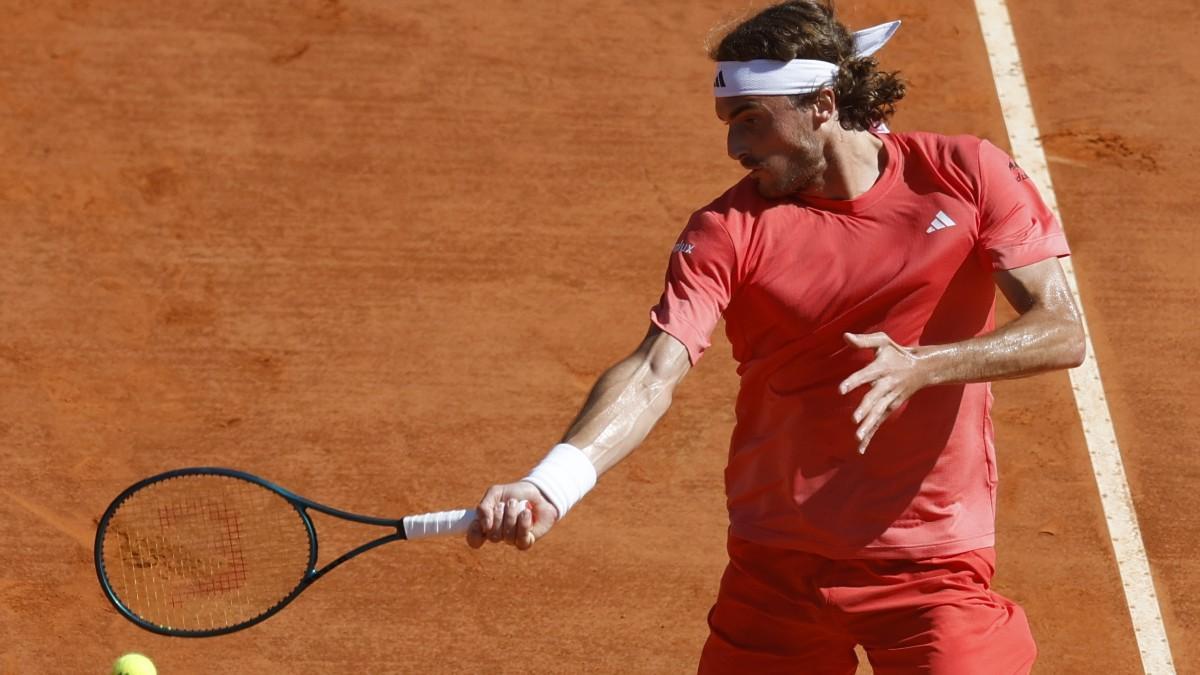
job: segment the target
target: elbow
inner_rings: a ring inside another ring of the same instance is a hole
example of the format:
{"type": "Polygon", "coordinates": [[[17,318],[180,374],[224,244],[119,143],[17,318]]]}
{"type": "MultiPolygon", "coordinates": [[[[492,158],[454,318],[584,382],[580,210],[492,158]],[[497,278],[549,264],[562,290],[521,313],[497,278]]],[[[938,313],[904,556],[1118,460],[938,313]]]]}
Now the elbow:
{"type": "Polygon", "coordinates": [[[1086,347],[1082,342],[1078,347],[1072,349],[1067,360],[1066,368],[1071,369],[1081,366],[1084,362],[1086,358],[1086,347]]]}
{"type": "Polygon", "coordinates": [[[1065,367],[1070,368],[1074,368],[1082,365],[1086,358],[1087,350],[1087,342],[1085,333],[1081,321],[1075,321],[1070,324],[1069,337],[1067,341],[1064,360],[1066,361],[1065,367]]]}

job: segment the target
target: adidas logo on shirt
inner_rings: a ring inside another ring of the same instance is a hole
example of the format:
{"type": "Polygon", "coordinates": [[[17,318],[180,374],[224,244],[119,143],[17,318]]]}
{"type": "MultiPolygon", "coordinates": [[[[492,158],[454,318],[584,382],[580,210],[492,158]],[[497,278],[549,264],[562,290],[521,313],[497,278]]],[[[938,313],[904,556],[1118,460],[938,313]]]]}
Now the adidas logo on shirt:
{"type": "Polygon", "coordinates": [[[926,232],[927,234],[935,231],[944,229],[955,226],[956,224],[949,216],[942,211],[939,211],[934,218],[926,232]]]}

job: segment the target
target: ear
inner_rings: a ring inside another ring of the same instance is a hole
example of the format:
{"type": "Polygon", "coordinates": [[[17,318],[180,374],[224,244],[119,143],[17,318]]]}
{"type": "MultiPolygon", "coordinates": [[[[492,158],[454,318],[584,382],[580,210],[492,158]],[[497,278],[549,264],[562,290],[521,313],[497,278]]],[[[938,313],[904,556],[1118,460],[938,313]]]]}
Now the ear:
{"type": "Polygon", "coordinates": [[[818,91],[813,105],[814,115],[814,122],[819,125],[836,118],[837,112],[836,95],[831,87],[825,87],[818,91]]]}

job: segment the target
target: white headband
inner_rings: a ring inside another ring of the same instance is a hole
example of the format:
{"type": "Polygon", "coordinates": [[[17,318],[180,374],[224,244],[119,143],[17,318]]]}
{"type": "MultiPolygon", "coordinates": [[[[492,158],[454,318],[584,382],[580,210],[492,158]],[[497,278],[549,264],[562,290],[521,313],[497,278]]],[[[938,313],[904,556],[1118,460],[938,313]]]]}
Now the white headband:
{"type": "MultiPolygon", "coordinates": [[[[832,83],[839,68],[837,64],[815,60],[795,59],[790,61],[762,60],[718,62],[713,94],[718,98],[749,95],[787,95],[811,93],[832,83]]],[[[853,33],[856,57],[870,56],[883,47],[899,28],[901,22],[897,20],[853,33]]]]}

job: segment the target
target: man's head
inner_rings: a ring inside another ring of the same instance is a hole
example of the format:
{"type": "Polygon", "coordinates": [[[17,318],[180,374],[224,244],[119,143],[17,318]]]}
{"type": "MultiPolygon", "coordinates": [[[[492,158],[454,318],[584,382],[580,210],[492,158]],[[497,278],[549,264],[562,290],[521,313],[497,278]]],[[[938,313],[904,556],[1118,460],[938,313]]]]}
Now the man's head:
{"type": "Polygon", "coordinates": [[[767,8],[728,31],[710,54],[716,62],[768,60],[786,62],[798,59],[826,62],[838,66],[828,85],[810,93],[789,95],[753,95],[716,98],[717,116],[729,124],[728,150],[731,157],[753,170],[761,194],[776,197],[816,188],[825,169],[825,148],[838,130],[857,131],[870,130],[886,120],[894,111],[895,103],[902,98],[906,89],[895,73],[879,72],[874,57],[856,55],[854,36],[836,19],[830,6],[817,0],[791,0],[767,8]]]}
{"type": "Polygon", "coordinates": [[[824,155],[821,127],[835,116],[836,112],[831,91],[825,90],[811,96],[811,103],[797,105],[791,96],[742,96],[716,99],[717,116],[728,124],[727,149],[730,156],[751,172],[760,193],[767,198],[777,198],[819,187],[827,165],[824,155]]]}

